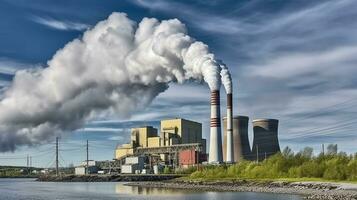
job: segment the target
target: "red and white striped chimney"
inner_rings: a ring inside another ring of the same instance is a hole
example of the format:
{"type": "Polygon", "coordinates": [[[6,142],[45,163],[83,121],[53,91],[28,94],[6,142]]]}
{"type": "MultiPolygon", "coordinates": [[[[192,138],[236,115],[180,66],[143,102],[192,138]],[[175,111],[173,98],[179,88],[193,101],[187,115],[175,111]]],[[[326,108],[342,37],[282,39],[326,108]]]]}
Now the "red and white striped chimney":
{"type": "Polygon", "coordinates": [[[214,90],[212,91],[211,92],[211,111],[210,132],[210,144],[209,159],[209,163],[216,164],[222,163],[223,161],[222,148],[221,124],[220,107],[220,97],[219,90],[214,90]]]}
{"type": "Polygon", "coordinates": [[[226,147],[226,162],[229,163],[233,163],[234,161],[234,156],[233,137],[233,130],[232,117],[233,113],[232,98],[232,93],[228,93],[227,96],[227,122],[226,147]]]}

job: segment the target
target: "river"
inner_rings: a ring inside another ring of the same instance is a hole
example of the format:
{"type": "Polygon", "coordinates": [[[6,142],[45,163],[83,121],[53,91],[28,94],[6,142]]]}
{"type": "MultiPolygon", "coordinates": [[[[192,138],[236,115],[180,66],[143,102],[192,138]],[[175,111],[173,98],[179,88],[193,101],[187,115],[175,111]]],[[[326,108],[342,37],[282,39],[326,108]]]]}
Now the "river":
{"type": "Polygon", "coordinates": [[[228,200],[232,199],[247,200],[299,200],[304,199],[300,196],[294,195],[245,192],[196,192],[184,190],[163,189],[155,188],[144,188],[140,187],[126,186],[122,183],[114,182],[43,182],[37,182],[33,179],[0,179],[0,199],[3,200],[120,200],[139,200],[143,199],[154,200],[166,200],[170,199],[183,200],[228,200]]]}

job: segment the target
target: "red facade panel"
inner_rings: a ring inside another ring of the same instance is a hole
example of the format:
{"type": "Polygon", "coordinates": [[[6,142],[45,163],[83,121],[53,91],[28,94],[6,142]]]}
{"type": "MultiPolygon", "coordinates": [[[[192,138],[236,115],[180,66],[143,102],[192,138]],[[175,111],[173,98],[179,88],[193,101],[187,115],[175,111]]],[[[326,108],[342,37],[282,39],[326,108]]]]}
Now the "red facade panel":
{"type": "Polygon", "coordinates": [[[199,156],[198,162],[202,162],[207,160],[206,154],[202,154],[197,152],[198,151],[192,150],[184,150],[179,153],[179,164],[182,165],[192,165],[197,164],[197,156],[199,156]],[[198,154],[200,155],[197,155],[198,154]]]}

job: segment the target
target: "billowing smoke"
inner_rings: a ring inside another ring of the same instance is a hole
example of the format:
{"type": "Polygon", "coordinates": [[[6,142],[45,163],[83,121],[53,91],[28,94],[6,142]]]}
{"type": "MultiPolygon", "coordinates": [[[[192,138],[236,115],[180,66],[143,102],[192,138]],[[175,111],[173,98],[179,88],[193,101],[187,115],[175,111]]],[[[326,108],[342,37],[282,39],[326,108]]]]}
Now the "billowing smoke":
{"type": "Polygon", "coordinates": [[[64,48],[59,50],[47,64],[48,67],[17,72],[10,88],[5,92],[0,104],[0,151],[13,151],[19,146],[40,144],[53,139],[54,136],[69,132],[78,129],[87,121],[99,116],[103,117],[114,115],[121,117],[129,117],[131,113],[146,106],[160,93],[168,89],[168,83],[173,82],[183,83],[187,80],[203,80],[208,83],[211,90],[218,90],[220,86],[220,74],[221,68],[204,43],[196,41],[187,35],[186,26],[176,19],[159,22],[158,20],[151,18],[144,18],[138,25],[123,13],[112,13],[108,19],[100,22],[93,28],[85,32],[82,38],[71,41],[64,48]]]}
{"type": "Polygon", "coordinates": [[[218,62],[218,63],[221,68],[221,72],[220,72],[222,83],[225,89],[227,94],[232,94],[232,82],[231,75],[227,67],[223,62],[219,61],[218,62]]]}

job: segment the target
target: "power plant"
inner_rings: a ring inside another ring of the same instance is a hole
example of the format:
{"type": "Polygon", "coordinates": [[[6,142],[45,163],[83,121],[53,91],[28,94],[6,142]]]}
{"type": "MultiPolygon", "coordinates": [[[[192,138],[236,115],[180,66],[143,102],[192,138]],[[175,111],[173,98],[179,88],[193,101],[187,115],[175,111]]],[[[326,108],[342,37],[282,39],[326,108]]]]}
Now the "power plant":
{"type": "Polygon", "coordinates": [[[254,139],[251,150],[248,134],[249,116],[233,116],[233,96],[231,92],[227,92],[227,116],[223,118],[223,144],[222,146],[220,103],[220,95],[219,90],[211,90],[210,105],[211,110],[210,121],[210,146],[208,155],[206,153],[206,140],[202,138],[202,124],[188,120],[179,118],[163,120],[161,122],[159,135],[157,129],[151,126],[136,128],[131,129],[131,139],[129,144],[125,144],[116,148],[116,160],[120,161],[122,173],[132,173],[143,170],[147,171],[158,170],[158,166],[168,166],[172,168],[194,166],[207,161],[207,156],[209,164],[220,164],[224,162],[229,164],[239,162],[243,160],[255,160],[260,161],[280,151],[278,139],[278,120],[274,119],[259,119],[253,120],[254,139]],[[132,157],[139,157],[142,156],[146,158],[138,159],[134,159],[136,163],[134,163],[132,157]]]}
{"type": "MultiPolygon", "coordinates": [[[[222,143],[220,105],[220,97],[219,90],[215,90],[211,92],[210,105],[211,109],[210,132],[210,145],[209,154],[206,154],[206,139],[202,139],[202,123],[180,118],[162,120],[160,124],[160,129],[149,126],[140,127],[131,129],[130,142],[117,147],[115,151],[115,160],[112,162],[98,162],[95,164],[96,168],[108,171],[115,170],[120,173],[137,174],[143,174],[152,173],[157,174],[162,172],[164,168],[168,168],[172,170],[176,170],[193,166],[199,167],[200,164],[220,164],[224,162],[230,164],[240,162],[243,160],[252,160],[261,161],[280,151],[278,139],[278,120],[274,119],[257,119],[252,121],[254,134],[253,144],[251,150],[248,134],[249,120],[248,116],[233,115],[233,97],[232,93],[227,93],[227,116],[223,118],[223,146],[222,143]]],[[[89,171],[90,165],[86,164],[78,167],[77,174],[89,173],[93,172],[89,171]]]]}
{"type": "Polygon", "coordinates": [[[233,116],[233,96],[231,90],[227,90],[227,116],[223,118],[223,144],[222,146],[220,96],[219,90],[212,90],[210,100],[210,146],[208,156],[206,153],[206,140],[202,138],[202,124],[188,120],[179,118],[163,120],[161,122],[159,135],[157,129],[151,126],[136,128],[131,129],[131,139],[129,144],[125,144],[117,147],[115,159],[120,163],[122,173],[147,173],[153,170],[155,173],[159,170],[159,166],[164,166],[176,169],[200,164],[208,160],[208,164],[220,164],[224,162],[228,164],[235,163],[245,160],[255,160],[260,161],[280,151],[278,139],[278,120],[274,119],[259,119],[253,120],[253,124],[254,138],[251,150],[248,134],[249,120],[248,116],[233,116]],[[145,158],[135,158],[143,156],[145,158]]]}

